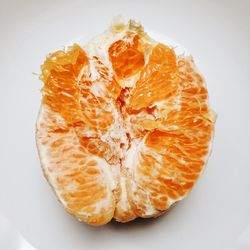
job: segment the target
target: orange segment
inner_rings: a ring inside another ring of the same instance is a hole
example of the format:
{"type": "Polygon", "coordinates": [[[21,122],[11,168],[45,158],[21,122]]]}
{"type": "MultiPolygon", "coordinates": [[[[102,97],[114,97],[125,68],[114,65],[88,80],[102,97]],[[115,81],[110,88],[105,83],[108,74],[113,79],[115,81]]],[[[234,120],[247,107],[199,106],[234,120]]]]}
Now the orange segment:
{"type": "MultiPolygon", "coordinates": [[[[145,147],[140,153],[140,160],[137,166],[138,180],[139,186],[144,187],[145,191],[150,194],[151,199],[151,203],[157,210],[165,210],[173,203],[183,198],[188,193],[199,176],[205,163],[209,151],[214,121],[207,104],[207,93],[201,77],[197,74],[192,65],[192,61],[185,59],[178,60],[179,95],[175,93],[176,98],[180,98],[180,107],[167,113],[167,116],[160,117],[156,120],[151,132],[148,133],[145,139],[145,147]],[[164,131],[157,130],[158,127],[164,131]]],[[[148,210],[143,210],[144,214],[148,210]]],[[[168,109],[167,104],[164,108],[168,109]]],[[[139,203],[138,207],[142,206],[139,203]]]]}
{"type": "Polygon", "coordinates": [[[136,35],[129,34],[126,36],[121,40],[119,40],[115,42],[110,46],[108,51],[110,60],[112,63],[112,67],[118,78],[122,79],[128,77],[137,73],[143,67],[144,63],[144,55],[139,49],[139,37],[140,36],[136,35]]]}
{"type": "Polygon", "coordinates": [[[168,98],[177,90],[178,84],[176,76],[177,65],[176,64],[176,57],[174,51],[168,47],[161,44],[159,44],[154,47],[148,63],[142,70],[140,74],[140,78],[136,84],[135,88],[133,89],[131,97],[129,101],[129,107],[135,109],[139,109],[150,106],[154,101],[160,100],[164,98],[168,98]]]}
{"type": "Polygon", "coordinates": [[[84,121],[83,115],[80,111],[81,109],[79,100],[80,96],[79,90],[77,86],[77,78],[79,74],[82,67],[88,64],[88,59],[85,52],[77,45],[73,45],[67,52],[62,51],[58,51],[50,55],[46,60],[42,66],[42,70],[41,79],[44,83],[43,92],[43,100],[44,104],[49,105],[53,111],[61,113],[64,118],[70,123],[80,122],[84,121]]]}
{"type": "Polygon", "coordinates": [[[106,163],[91,155],[87,151],[80,143],[78,138],[73,128],[67,130],[62,132],[58,132],[50,131],[50,127],[56,128],[59,125],[54,121],[62,120],[60,126],[67,126],[59,115],[44,107],[40,110],[41,114],[37,129],[37,139],[40,152],[40,157],[45,175],[48,180],[68,212],[76,216],[79,220],[83,220],[91,224],[104,224],[110,220],[113,216],[114,210],[114,199],[107,175],[105,172],[106,163]]]}

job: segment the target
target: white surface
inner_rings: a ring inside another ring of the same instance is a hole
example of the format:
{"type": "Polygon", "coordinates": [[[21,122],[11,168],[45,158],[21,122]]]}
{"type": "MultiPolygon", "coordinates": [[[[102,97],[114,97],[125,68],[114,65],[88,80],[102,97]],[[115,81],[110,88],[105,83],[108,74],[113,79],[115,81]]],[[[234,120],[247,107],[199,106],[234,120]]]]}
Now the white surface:
{"type": "Polygon", "coordinates": [[[1,213],[0,216],[0,249],[7,250],[37,250],[27,242],[22,236],[11,224],[1,213]]]}
{"type": "MultiPolygon", "coordinates": [[[[0,119],[0,209],[28,241],[39,250],[130,249],[250,249],[250,165],[249,161],[250,149],[250,40],[250,1],[124,1],[48,1],[9,0],[0,2],[0,119]],[[34,139],[35,123],[41,96],[39,92],[41,85],[36,75],[31,72],[39,73],[39,67],[47,53],[81,38],[86,41],[105,29],[113,16],[118,14],[137,19],[148,29],[165,34],[179,42],[192,52],[200,69],[207,81],[211,106],[218,114],[213,151],[203,175],[187,199],[178,204],[165,215],[158,219],[138,220],[124,225],[113,222],[101,228],[94,228],[78,222],[64,211],[42,176],[34,139]]],[[[8,244],[14,244],[13,236],[8,244]]],[[[11,249],[19,250],[18,244],[11,249]]]]}

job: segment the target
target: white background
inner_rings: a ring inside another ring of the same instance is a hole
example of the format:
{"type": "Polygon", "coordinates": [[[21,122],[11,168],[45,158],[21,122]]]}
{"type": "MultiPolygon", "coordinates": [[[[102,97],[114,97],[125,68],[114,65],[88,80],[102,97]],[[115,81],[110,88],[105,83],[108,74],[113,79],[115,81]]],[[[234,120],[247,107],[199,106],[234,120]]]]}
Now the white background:
{"type": "Polygon", "coordinates": [[[37,1],[26,0],[0,1],[0,161],[0,213],[6,218],[0,219],[0,250],[20,250],[21,246],[14,228],[20,232],[37,250],[128,249],[206,249],[250,249],[250,108],[250,1],[161,1],[157,0],[147,1],[53,1],[49,0],[37,1]],[[141,21],[147,29],[165,34],[185,46],[193,55],[200,69],[207,81],[211,106],[218,113],[213,151],[206,169],[204,173],[187,199],[178,204],[165,215],[157,219],[139,220],[125,224],[113,222],[101,228],[94,228],[78,222],[64,211],[42,176],[35,144],[35,123],[41,97],[39,90],[42,85],[37,76],[31,73],[40,73],[39,68],[47,53],[79,39],[86,41],[105,30],[112,18],[119,14],[141,21]],[[6,217],[13,226],[7,227],[6,217]]]}

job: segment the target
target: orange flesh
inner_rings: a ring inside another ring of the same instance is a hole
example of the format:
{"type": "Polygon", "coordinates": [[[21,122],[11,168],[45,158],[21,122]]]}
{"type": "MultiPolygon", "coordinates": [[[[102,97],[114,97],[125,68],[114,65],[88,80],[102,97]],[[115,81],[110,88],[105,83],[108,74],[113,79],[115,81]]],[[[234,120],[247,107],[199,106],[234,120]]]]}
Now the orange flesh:
{"type": "Polygon", "coordinates": [[[43,103],[49,105],[52,110],[59,113],[67,120],[69,124],[80,122],[84,121],[83,114],[79,111],[81,110],[79,101],[80,95],[80,91],[77,85],[77,78],[79,74],[82,67],[88,64],[88,59],[86,53],[77,45],[73,45],[67,53],[62,51],[58,51],[49,56],[46,61],[42,66],[42,72],[41,79],[44,83],[43,94],[43,103]]]}
{"type": "MultiPolygon", "coordinates": [[[[162,44],[158,44],[153,47],[147,63],[142,49],[143,45],[139,36],[128,33],[126,37],[111,44],[108,51],[114,74],[101,61],[98,57],[89,58],[83,49],[76,45],[72,46],[67,52],[58,51],[49,56],[43,65],[41,78],[44,83],[43,92],[43,102],[53,113],[58,114],[65,120],[61,125],[55,118],[51,118],[47,136],[55,135],[60,138],[52,142],[49,147],[58,149],[72,159],[72,163],[62,157],[61,162],[65,161],[69,164],[75,164],[74,168],[69,171],[66,165],[60,166],[60,159],[52,166],[51,171],[57,173],[63,170],[66,174],[58,177],[58,184],[68,205],[67,210],[81,219],[93,224],[99,219],[95,217],[92,222],[79,214],[79,210],[84,209],[91,213],[94,209],[94,204],[107,195],[105,185],[98,185],[98,180],[103,172],[96,167],[95,155],[102,158],[109,164],[116,164],[120,168],[124,168],[125,155],[121,153],[123,149],[128,150],[134,140],[144,141],[145,147],[139,150],[134,166],[137,185],[137,191],[128,192],[128,201],[133,212],[127,215],[130,219],[139,216],[144,217],[147,209],[146,202],[150,202],[156,211],[164,211],[172,204],[172,200],[177,201],[188,193],[199,176],[204,166],[209,150],[209,146],[213,130],[213,124],[207,102],[207,91],[201,77],[195,70],[190,59],[177,57],[174,50],[162,44]],[[118,138],[112,138],[112,143],[104,142],[100,135],[107,133],[116,119],[112,110],[115,108],[122,120],[122,128],[126,128],[128,144],[123,142],[118,138]],[[72,148],[67,149],[64,137],[70,131],[79,145],[76,153],[71,153],[72,148]],[[139,73],[139,77],[133,88],[122,87],[117,83],[121,80],[139,73]],[[97,96],[90,90],[98,81],[102,83],[106,90],[101,96],[97,96]],[[99,77],[96,81],[91,81],[90,60],[94,61],[99,77]],[[77,183],[74,190],[68,193],[67,188],[72,183],[77,183]]],[[[117,216],[120,221],[124,221],[128,219],[117,216]]],[[[120,190],[116,198],[119,202],[120,190]]],[[[128,187],[132,180],[127,180],[128,187]]],[[[59,152],[56,157],[61,157],[59,152]]]]}
{"type": "Polygon", "coordinates": [[[122,79],[130,76],[135,74],[141,70],[144,65],[144,57],[143,53],[139,49],[139,36],[137,35],[128,34],[124,39],[125,40],[119,40],[115,42],[110,46],[108,51],[110,60],[112,62],[112,66],[114,71],[118,78],[122,79]]]}
{"type": "Polygon", "coordinates": [[[161,44],[159,44],[154,47],[148,63],[141,71],[140,78],[133,90],[130,100],[129,106],[135,109],[139,109],[147,107],[151,105],[155,101],[170,97],[173,93],[173,92],[177,90],[178,84],[176,77],[177,68],[176,65],[176,57],[174,51],[166,46],[161,44]]]}

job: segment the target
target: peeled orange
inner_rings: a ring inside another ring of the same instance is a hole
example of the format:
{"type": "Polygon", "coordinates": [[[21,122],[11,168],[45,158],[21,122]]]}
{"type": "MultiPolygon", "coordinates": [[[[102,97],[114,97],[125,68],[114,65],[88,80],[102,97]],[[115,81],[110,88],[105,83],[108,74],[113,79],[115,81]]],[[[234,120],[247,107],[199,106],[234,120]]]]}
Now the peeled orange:
{"type": "Polygon", "coordinates": [[[208,105],[208,95],[204,80],[197,70],[191,56],[177,55],[172,47],[156,42],[144,32],[142,26],[132,20],[127,23],[116,22],[103,34],[97,37],[84,47],[75,44],[64,51],[56,51],[48,56],[42,66],[41,80],[44,84],[42,91],[43,97],[37,124],[36,139],[43,171],[46,178],[66,210],[80,220],[93,225],[102,225],[108,223],[112,218],[125,223],[138,217],[155,217],[167,210],[171,205],[185,197],[192,188],[204,168],[210,151],[214,128],[215,115],[208,105]]]}

